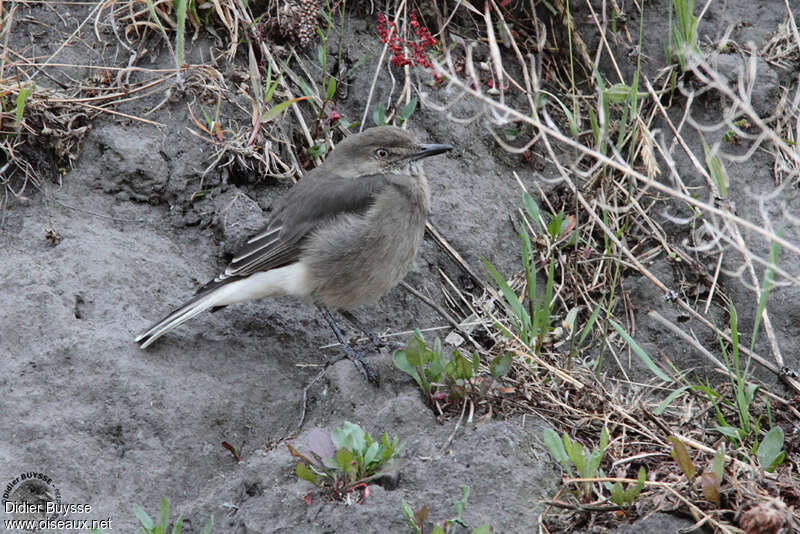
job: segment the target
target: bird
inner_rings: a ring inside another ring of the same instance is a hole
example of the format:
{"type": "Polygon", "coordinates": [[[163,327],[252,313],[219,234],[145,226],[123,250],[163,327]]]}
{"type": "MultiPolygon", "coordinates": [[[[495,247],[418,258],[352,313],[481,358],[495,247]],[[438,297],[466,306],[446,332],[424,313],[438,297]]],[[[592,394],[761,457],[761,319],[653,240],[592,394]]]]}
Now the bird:
{"type": "Polygon", "coordinates": [[[364,305],[374,303],[402,280],[410,269],[422,241],[431,206],[429,185],[420,160],[451,151],[451,144],[423,144],[410,132],[394,126],[377,126],[345,138],[330,152],[324,162],[309,172],[280,199],[264,227],[244,243],[222,273],[198,289],[192,298],[135,337],[143,350],[171,330],[206,310],[214,311],[239,302],[286,295],[295,296],[316,306],[332,330],[347,356],[369,381],[379,385],[379,376],[367,363],[362,354],[347,344],[330,310],[338,311],[377,344],[379,339],[361,325],[351,310],[364,305]]]}

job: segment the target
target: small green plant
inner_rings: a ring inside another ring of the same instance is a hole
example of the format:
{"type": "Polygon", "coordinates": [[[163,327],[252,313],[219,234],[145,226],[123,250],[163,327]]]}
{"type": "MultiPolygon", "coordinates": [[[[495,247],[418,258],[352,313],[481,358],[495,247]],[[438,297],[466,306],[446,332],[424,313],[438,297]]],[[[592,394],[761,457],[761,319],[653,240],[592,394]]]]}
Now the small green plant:
{"type": "MultiPolygon", "coordinates": [[[[551,455],[567,472],[572,477],[572,468],[574,467],[579,478],[595,478],[601,473],[600,465],[608,443],[609,437],[605,426],[601,432],[599,448],[594,448],[590,451],[585,450],[582,444],[572,439],[565,433],[561,437],[551,429],[544,429],[543,440],[551,455]]],[[[583,501],[587,503],[592,501],[592,482],[583,482],[581,489],[583,501]]]]}
{"type": "MultiPolygon", "coordinates": [[[[417,107],[418,101],[417,97],[413,97],[403,108],[398,111],[395,119],[398,126],[402,126],[413,114],[417,107]]],[[[373,122],[378,126],[383,126],[389,124],[386,114],[386,111],[382,105],[378,105],[374,110],[372,116],[373,122]]]]}
{"type": "Polygon", "coordinates": [[[378,105],[373,112],[372,117],[373,121],[376,126],[383,126],[387,124],[386,115],[386,111],[382,105],[378,105]]]}
{"type": "Polygon", "coordinates": [[[683,73],[687,70],[687,58],[694,54],[699,54],[698,39],[698,34],[697,30],[699,20],[694,15],[694,0],[672,0],[669,12],[669,24],[672,30],[668,46],[667,55],[676,57],[683,73]]]}
{"type": "MultiPolygon", "coordinates": [[[[157,523],[137,504],[133,504],[133,513],[139,521],[141,529],[139,533],[148,534],[180,534],[183,527],[183,521],[182,516],[178,517],[173,524],[172,529],[168,531],[169,523],[169,505],[166,499],[162,497],[160,511],[159,522],[157,523]]],[[[208,521],[200,534],[210,534],[213,526],[213,516],[208,521]]]]}
{"type": "Polygon", "coordinates": [[[717,196],[722,199],[727,198],[727,192],[728,178],[721,160],[717,156],[713,154],[710,148],[703,138],[703,141],[704,154],[710,177],[716,189],[717,196]]]}
{"type": "Polygon", "coordinates": [[[31,85],[20,86],[16,99],[15,118],[17,129],[21,126],[22,118],[27,101],[30,95],[35,89],[35,84],[29,84],[31,85]]]}
{"type": "Polygon", "coordinates": [[[333,430],[330,434],[316,428],[310,431],[308,438],[310,453],[305,455],[297,451],[291,444],[287,444],[290,454],[298,459],[295,470],[298,477],[311,483],[322,490],[334,499],[343,499],[350,493],[360,488],[366,488],[368,483],[399,469],[396,457],[401,450],[397,437],[390,441],[388,436],[385,432],[379,441],[375,440],[357,424],[345,422],[341,428],[333,430]]]}
{"type": "Polygon", "coordinates": [[[609,482],[606,487],[610,492],[610,500],[615,504],[621,507],[628,507],[633,504],[640,494],[644,487],[646,479],[646,469],[642,466],[639,470],[636,484],[631,484],[625,489],[620,482],[615,482],[612,486],[609,482]]]}
{"type": "Polygon", "coordinates": [[[284,72],[288,65],[288,58],[273,80],[273,72],[271,62],[267,67],[266,78],[262,85],[262,79],[254,51],[251,45],[249,49],[249,70],[251,86],[254,97],[254,106],[256,114],[255,126],[274,120],[282,114],[288,107],[294,103],[310,99],[308,95],[287,100],[270,107],[274,94],[280,83],[284,72]]]}
{"type": "MultiPolygon", "coordinates": [[[[722,139],[723,142],[730,144],[738,145],[740,141],[739,137],[734,130],[730,129],[723,134],[722,139]]],[[[708,162],[708,154],[706,157],[708,162]]]]}
{"type": "MultiPolygon", "coordinates": [[[[413,378],[422,392],[427,402],[431,405],[436,401],[444,400],[461,401],[471,392],[486,392],[492,381],[480,380],[480,356],[476,353],[469,359],[456,349],[450,354],[449,359],[445,358],[441,341],[436,338],[431,349],[427,346],[421,333],[417,329],[404,349],[396,351],[393,358],[395,366],[413,378]]],[[[511,367],[512,359],[510,353],[495,357],[488,366],[492,379],[498,379],[506,374],[511,367]]]]}
{"type": "MultiPolygon", "coordinates": [[[[470,493],[469,486],[462,485],[458,487],[462,493],[462,498],[454,503],[454,507],[456,512],[456,516],[450,519],[443,521],[441,525],[434,525],[431,534],[454,534],[459,526],[465,528],[469,528],[462,518],[470,493]]],[[[424,522],[428,517],[429,511],[426,504],[416,511],[404,500],[401,500],[402,511],[412,529],[415,534],[424,534],[424,522]]],[[[488,524],[471,530],[471,534],[489,534],[495,530],[488,524]]]]}
{"type": "MultiPolygon", "coordinates": [[[[524,300],[519,297],[499,272],[485,258],[483,261],[489,274],[502,294],[504,307],[511,322],[513,333],[501,324],[496,325],[508,337],[518,337],[531,351],[538,352],[547,336],[552,330],[552,307],[555,261],[551,260],[548,265],[546,285],[542,296],[537,295],[536,264],[531,240],[526,227],[522,226],[520,236],[522,245],[521,249],[522,261],[526,277],[527,299],[528,306],[524,306],[524,300]]],[[[532,225],[547,242],[548,248],[571,242],[575,225],[574,217],[567,217],[561,212],[551,217],[544,228],[540,222],[540,212],[537,205],[526,192],[523,196],[523,205],[532,225]]]]}
{"type": "Polygon", "coordinates": [[[760,444],[758,445],[756,455],[760,466],[766,471],[771,473],[786,459],[786,453],[783,449],[784,439],[784,433],[782,429],[776,426],[771,429],[764,437],[760,444]]]}

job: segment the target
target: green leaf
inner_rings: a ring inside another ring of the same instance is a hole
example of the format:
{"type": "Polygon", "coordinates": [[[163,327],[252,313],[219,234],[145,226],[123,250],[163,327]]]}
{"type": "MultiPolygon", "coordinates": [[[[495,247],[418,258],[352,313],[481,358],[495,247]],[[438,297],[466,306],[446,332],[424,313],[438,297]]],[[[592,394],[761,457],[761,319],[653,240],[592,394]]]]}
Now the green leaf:
{"type": "Polygon", "coordinates": [[[506,375],[510,369],[513,361],[511,353],[507,353],[503,355],[495,357],[491,362],[489,366],[491,375],[494,379],[498,379],[501,377],[506,375]]]}
{"type": "Polygon", "coordinates": [[[298,77],[297,82],[301,89],[304,95],[310,98],[313,96],[313,92],[311,91],[310,87],[306,81],[302,78],[298,77]]]}
{"type": "Polygon", "coordinates": [[[472,534],[491,534],[492,532],[492,528],[489,524],[481,526],[475,529],[473,529],[472,534]]]}
{"type": "Polygon", "coordinates": [[[204,527],[201,532],[201,534],[211,534],[212,529],[214,524],[213,515],[206,523],[204,527]]]}
{"type": "Polygon", "coordinates": [[[154,528],[155,524],[148,514],[144,510],[142,507],[137,504],[133,504],[133,511],[134,515],[139,521],[142,527],[146,530],[151,530],[154,528]]]}
{"type": "Polygon", "coordinates": [[[374,123],[378,126],[382,126],[386,124],[386,120],[385,111],[382,106],[379,105],[374,111],[372,116],[374,123]]]}
{"type": "Polygon", "coordinates": [[[329,79],[326,94],[326,100],[331,100],[335,94],[337,85],[336,79],[335,78],[331,76],[329,79]]]}
{"type": "Polygon", "coordinates": [[[723,426],[715,425],[714,429],[724,435],[730,438],[737,440],[740,438],[738,430],[736,428],[729,426],[723,426]]]}
{"type": "Polygon", "coordinates": [[[780,461],[776,463],[778,459],[783,460],[782,455],[785,456],[782,450],[784,442],[784,431],[779,427],[775,426],[765,436],[759,446],[757,452],[757,456],[759,463],[766,471],[771,472],[779,465],[780,461]]]}
{"type": "Polygon", "coordinates": [[[632,91],[631,87],[621,83],[619,83],[612,86],[605,90],[604,94],[614,103],[622,103],[628,101],[632,95],[632,91]]]}
{"type": "Polygon", "coordinates": [[[325,47],[321,44],[317,47],[318,62],[324,72],[325,71],[326,53],[325,47]]]}
{"type": "Polygon", "coordinates": [[[466,380],[472,377],[472,367],[470,362],[456,349],[453,353],[453,372],[454,378],[459,379],[466,380]]]}
{"type": "Polygon", "coordinates": [[[438,525],[435,525],[432,530],[431,533],[432,534],[446,534],[444,530],[438,525]]]}
{"type": "Polygon", "coordinates": [[[518,137],[519,133],[519,132],[517,128],[505,128],[503,131],[505,139],[508,141],[513,141],[518,137]]]}
{"type": "Polygon", "coordinates": [[[712,462],[712,472],[718,479],[721,482],[723,478],[724,470],[724,456],[725,458],[724,446],[722,446],[715,454],[714,458],[712,462]]]}
{"type": "MultiPolygon", "coordinates": [[[[257,61],[251,44],[248,44],[248,64],[249,78],[255,101],[260,105],[264,100],[263,90],[262,86],[260,73],[257,61]]],[[[267,74],[267,84],[272,83],[270,82],[271,74],[271,64],[267,74]]]]}
{"type": "Polygon", "coordinates": [[[173,525],[172,534],[181,534],[183,523],[182,515],[181,517],[180,515],[173,525]]]}
{"type": "Polygon", "coordinates": [[[339,469],[339,464],[335,457],[335,453],[334,452],[334,457],[328,458],[322,458],[322,464],[329,469],[333,469],[334,470],[339,469]]]}
{"type": "Polygon", "coordinates": [[[606,427],[604,426],[601,431],[600,440],[600,451],[604,453],[609,441],[609,437],[608,432],[606,427]]]}
{"type": "Polygon", "coordinates": [[[351,452],[346,448],[342,448],[337,451],[336,455],[336,459],[340,470],[346,472],[348,471],[353,461],[353,456],[351,452]]]}
{"type": "Polygon", "coordinates": [[[431,382],[439,382],[445,369],[446,364],[443,357],[434,355],[436,354],[428,351],[432,358],[428,367],[425,371],[429,386],[431,382]]]}
{"type": "Polygon", "coordinates": [[[419,330],[415,331],[404,350],[408,363],[415,367],[419,367],[430,361],[430,355],[427,354],[425,342],[419,330]]]}
{"type": "Polygon", "coordinates": [[[415,380],[418,386],[422,389],[422,381],[415,367],[408,362],[406,351],[401,349],[401,350],[396,351],[393,357],[393,361],[396,367],[410,376],[415,380]]]}
{"type": "Polygon", "coordinates": [[[577,441],[572,441],[565,432],[563,435],[563,443],[568,456],[580,476],[584,476],[586,464],[586,459],[584,455],[584,447],[577,441]]]}
{"type": "Polygon", "coordinates": [[[176,68],[180,69],[184,61],[185,33],[185,24],[188,0],[175,0],[176,33],[176,51],[175,55],[176,61],[176,68]]]}
{"type": "Polygon", "coordinates": [[[622,338],[630,347],[633,352],[652,373],[662,380],[671,383],[674,381],[658,367],[655,364],[647,354],[620,325],[611,319],[608,319],[609,322],[622,338]]]}
{"type": "Polygon", "coordinates": [[[463,514],[470,494],[470,490],[469,486],[465,485],[460,485],[459,488],[462,493],[462,498],[454,503],[454,508],[456,512],[457,520],[461,521],[460,520],[463,514]]]}
{"type": "Polygon", "coordinates": [[[297,462],[295,470],[298,478],[309,482],[316,486],[318,482],[317,475],[310,470],[303,462],[297,462]]]}
{"type": "Polygon", "coordinates": [[[586,470],[582,476],[587,477],[594,477],[597,473],[604,454],[604,449],[593,449],[590,455],[586,464],[586,470]]]}
{"type": "Polygon", "coordinates": [[[361,453],[365,447],[365,433],[360,426],[345,420],[342,427],[338,429],[334,429],[331,433],[331,438],[336,449],[346,448],[353,452],[361,453]]]}
{"type": "Polygon", "coordinates": [[[34,89],[35,88],[35,84],[31,86],[20,87],[18,94],[16,98],[15,120],[17,125],[20,125],[23,114],[26,104],[27,100],[34,89]]]}
{"type": "Polygon", "coordinates": [[[726,178],[721,160],[711,152],[711,150],[703,138],[701,140],[703,145],[706,164],[708,168],[710,177],[716,187],[718,195],[723,199],[727,197],[727,187],[726,178]]]}
{"type": "Polygon", "coordinates": [[[413,97],[400,111],[399,115],[401,122],[405,122],[413,114],[416,109],[417,105],[417,97],[413,97]]]}
{"type": "Polygon", "coordinates": [[[368,447],[364,454],[364,461],[365,465],[370,464],[378,460],[380,447],[379,443],[375,442],[368,447]]]}
{"type": "Polygon", "coordinates": [[[685,445],[677,438],[673,436],[668,438],[668,440],[671,444],[671,456],[686,476],[688,480],[692,480],[696,471],[685,445]]]}
{"type": "Polygon", "coordinates": [[[675,390],[669,395],[658,405],[654,411],[654,415],[661,415],[670,404],[679,396],[686,390],[691,388],[693,386],[684,386],[675,390]]]}
{"type": "Polygon", "coordinates": [[[166,534],[169,518],[169,505],[166,499],[163,496],[161,500],[160,515],[160,531],[165,534],[166,534]]]}
{"type": "Polygon", "coordinates": [[[284,111],[291,105],[297,102],[309,99],[307,96],[303,96],[279,103],[271,108],[262,116],[261,121],[262,123],[267,122],[281,114],[284,111]]]}
{"type": "Polygon", "coordinates": [[[414,530],[416,534],[422,534],[422,530],[415,520],[415,514],[413,510],[409,504],[403,499],[401,499],[401,507],[403,514],[406,518],[409,524],[414,530]]]}
{"type": "Polygon", "coordinates": [[[617,482],[613,484],[610,490],[610,498],[613,503],[619,506],[623,506],[625,504],[624,493],[621,483],[617,482]]]}
{"type": "Polygon", "coordinates": [[[525,310],[518,297],[505,280],[485,258],[481,258],[489,273],[500,289],[512,313],[518,320],[522,326],[530,326],[530,317],[525,310]]]}
{"type": "Polygon", "coordinates": [[[538,205],[528,192],[524,192],[522,196],[523,205],[530,221],[534,228],[540,233],[544,233],[544,229],[541,225],[540,212],[538,205]]]}
{"type": "MultiPolygon", "coordinates": [[[[774,268],[777,264],[780,251],[780,246],[777,242],[773,242],[770,249],[769,262],[768,266],[765,270],[764,277],[762,284],[754,322],[753,333],[751,340],[750,349],[752,351],[754,347],[757,334],[762,317],[763,312],[766,307],[767,301],[773,284],[775,271],[774,268]]],[[[782,235],[782,227],[776,233],[777,238],[782,235]]]]}
{"type": "Polygon", "coordinates": [[[551,455],[567,472],[571,477],[572,473],[569,458],[561,437],[554,431],[548,428],[543,431],[543,441],[551,455]]]}
{"type": "Polygon", "coordinates": [[[557,240],[561,233],[562,228],[564,220],[564,212],[560,211],[557,215],[551,218],[547,225],[547,232],[551,240],[553,241],[557,240]]]}

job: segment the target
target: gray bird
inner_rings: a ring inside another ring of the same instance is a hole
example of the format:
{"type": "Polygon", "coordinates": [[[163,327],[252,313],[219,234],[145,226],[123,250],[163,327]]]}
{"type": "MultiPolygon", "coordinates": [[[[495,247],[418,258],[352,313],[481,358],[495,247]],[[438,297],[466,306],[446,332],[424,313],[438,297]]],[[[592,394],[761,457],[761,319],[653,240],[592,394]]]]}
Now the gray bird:
{"type": "Polygon", "coordinates": [[[338,310],[377,344],[377,338],[362,327],[349,310],[376,301],[402,280],[410,268],[422,240],[430,206],[429,187],[420,160],[453,149],[449,144],[421,144],[410,132],[384,125],[344,139],[320,166],[311,171],[282,198],[265,228],[249,239],[221,274],[200,288],[193,298],[136,337],[135,341],[145,348],[167,332],[206,310],[214,311],[230,304],[269,297],[292,295],[315,304],[320,310],[350,359],[369,380],[377,384],[379,378],[359,353],[346,343],[328,309],[338,310]]]}

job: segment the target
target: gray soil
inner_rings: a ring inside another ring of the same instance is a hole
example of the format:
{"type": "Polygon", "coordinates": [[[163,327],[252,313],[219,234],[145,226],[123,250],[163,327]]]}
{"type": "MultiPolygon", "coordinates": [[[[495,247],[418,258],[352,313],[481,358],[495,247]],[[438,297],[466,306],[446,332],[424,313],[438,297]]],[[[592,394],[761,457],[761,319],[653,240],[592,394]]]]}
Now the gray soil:
{"type": "MultiPolygon", "coordinates": [[[[106,113],[94,118],[71,166],[62,175],[44,170],[48,178],[0,211],[0,392],[0,484],[28,470],[49,474],[65,502],[91,504],[92,512],[77,519],[113,519],[111,531],[133,532],[137,522],[130,509],[135,502],[156,517],[162,495],[184,519],[184,532],[196,533],[213,514],[216,532],[245,533],[411,532],[401,512],[401,499],[416,509],[426,503],[432,520],[450,518],[462,484],[471,488],[464,521],[473,528],[489,522],[496,532],[535,532],[543,503],[560,489],[561,473],[541,442],[544,423],[533,416],[440,423],[424,403],[414,383],[392,365],[390,352],[369,354],[384,379],[379,389],[367,383],[347,360],[337,362],[309,390],[304,409],[304,390],[327,360],[341,356],[326,323],[313,307],[287,298],[239,305],[193,319],[143,352],[131,341],[137,332],[188,298],[198,286],[217,274],[236,245],[269,214],[270,204],[290,184],[218,166],[200,178],[213,161],[210,144],[188,132],[196,128],[186,110],[192,95],[180,93],[147,118],[165,125],[160,128],[106,113]],[[308,431],[315,427],[331,430],[346,421],[358,423],[376,437],[384,431],[402,440],[404,465],[398,479],[371,487],[365,504],[335,503],[316,493],[309,505],[302,499],[311,486],[297,479],[284,439],[303,450],[308,431]],[[244,445],[241,463],[219,444],[244,445]],[[62,240],[54,246],[44,235],[55,230],[62,240]],[[191,194],[202,189],[211,191],[193,202],[191,194]]],[[[502,151],[480,124],[459,125],[430,110],[418,110],[410,128],[430,142],[453,143],[454,153],[425,162],[434,195],[431,221],[479,274],[483,256],[508,277],[519,269],[519,240],[510,219],[520,204],[520,190],[511,170],[532,189],[540,169],[502,151]]],[[[696,351],[676,340],[646,314],[651,308],[678,323],[680,314],[646,279],[635,276],[624,282],[636,314],[636,338],[656,357],[666,355],[682,369],[704,365],[696,351]]],[[[88,7],[20,5],[11,41],[17,50],[30,43],[33,54],[50,55],[90,12],[88,7]]],[[[771,0],[756,12],[749,1],[714,2],[700,29],[701,38],[717,39],[729,24],[738,23],[731,38],[761,43],[785,16],[783,1],[771,0]]],[[[414,296],[397,287],[375,306],[358,314],[376,332],[404,332],[444,325],[443,318],[414,296]]],[[[350,21],[346,51],[350,58],[370,57],[352,76],[348,100],[336,109],[351,120],[360,118],[377,61],[378,42],[369,19],[350,21]]],[[[428,238],[405,281],[443,305],[441,272],[468,289],[475,282],[428,238]]],[[[773,190],[771,158],[761,153],[728,169],[739,214],[760,224],[752,192],[773,190]]],[[[58,63],[126,65],[127,55],[114,52],[115,38],[98,43],[90,24],[57,57],[58,63]]],[[[798,290],[787,288],[773,292],[774,306],[782,311],[774,322],[788,366],[798,368],[798,290]]],[[[647,3],[649,25],[660,28],[644,39],[648,73],[663,65],[667,1],[647,3]]],[[[785,71],[766,65],[756,81],[760,102],[774,102],[778,88],[798,83],[785,71]]],[[[734,275],[721,281],[736,300],[741,318],[752,317],[754,297],[734,275]]],[[[648,517],[645,532],[675,532],[693,522],[670,514],[648,517]]],[[[188,45],[188,63],[204,62],[215,43],[204,35],[188,45]]],[[[163,99],[163,94],[118,108],[137,117],[163,99]]],[[[665,281],[675,281],[674,266],[662,256],[649,266],[665,281]]],[[[55,78],[87,79],[88,69],[77,67],[50,71],[55,78]]],[[[170,67],[172,59],[165,49],[143,62],[147,68],[170,67]]],[[[248,117],[229,104],[227,128],[247,124],[248,117]]],[[[376,90],[376,101],[385,101],[392,83],[383,75],[376,90]]],[[[691,320],[688,324],[706,342],[714,337],[691,320]]],[[[579,27],[593,51],[592,26],[579,27]]],[[[687,134],[696,154],[702,154],[700,139],[687,134]]],[[[719,103],[709,102],[705,119],[719,112],[719,103]]],[[[686,229],[673,225],[675,243],[685,237],[686,229]]],[[[676,153],[677,165],[690,175],[686,158],[676,153]]],[[[37,77],[39,86],[58,88],[50,78],[37,77]]],[[[752,247],[764,256],[768,246],[754,239],[752,247]]],[[[632,375],[649,378],[632,360],[632,375]]],[[[41,146],[40,160],[47,161],[48,146],[41,146]]],[[[579,7],[575,19],[586,20],[579,7]]]]}

